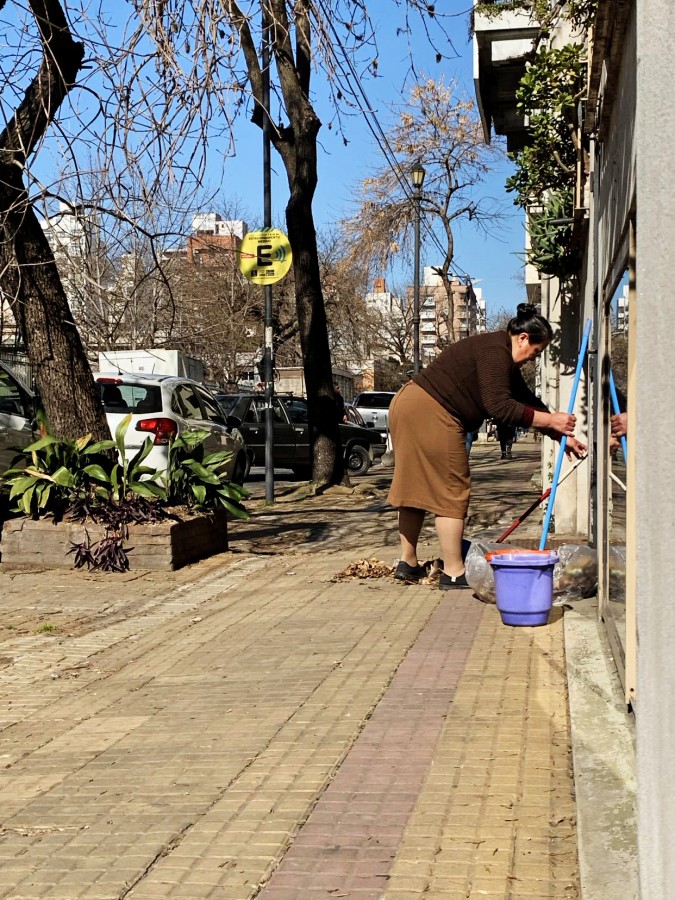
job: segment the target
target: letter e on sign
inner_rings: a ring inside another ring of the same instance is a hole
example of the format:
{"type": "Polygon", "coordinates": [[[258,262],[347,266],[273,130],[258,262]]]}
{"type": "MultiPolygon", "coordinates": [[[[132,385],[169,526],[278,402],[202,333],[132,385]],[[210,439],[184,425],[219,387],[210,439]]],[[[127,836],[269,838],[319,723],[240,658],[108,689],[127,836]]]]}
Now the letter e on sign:
{"type": "Polygon", "coordinates": [[[239,268],[243,275],[251,282],[262,285],[275,283],[283,278],[289,272],[292,262],[292,254],[289,241],[285,234],[277,229],[269,229],[246,233],[239,249],[239,268]]]}

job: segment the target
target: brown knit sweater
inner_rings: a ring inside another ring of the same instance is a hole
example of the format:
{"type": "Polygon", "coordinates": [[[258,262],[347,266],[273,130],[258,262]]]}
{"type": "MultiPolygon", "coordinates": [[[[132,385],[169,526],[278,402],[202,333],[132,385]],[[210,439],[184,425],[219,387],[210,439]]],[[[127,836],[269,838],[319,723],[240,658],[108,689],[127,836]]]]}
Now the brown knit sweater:
{"type": "Polygon", "coordinates": [[[450,345],[424,369],[413,380],[462,423],[467,431],[477,430],[486,416],[513,427],[528,427],[532,424],[534,409],[548,411],[547,407],[530,391],[512,357],[510,335],[505,331],[475,335],[450,345]]]}

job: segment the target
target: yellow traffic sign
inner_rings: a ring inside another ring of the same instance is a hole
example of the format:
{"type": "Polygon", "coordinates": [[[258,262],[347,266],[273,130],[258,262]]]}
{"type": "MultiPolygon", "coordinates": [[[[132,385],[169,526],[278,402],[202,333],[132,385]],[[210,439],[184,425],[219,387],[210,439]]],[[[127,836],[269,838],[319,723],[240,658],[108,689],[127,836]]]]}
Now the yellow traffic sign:
{"type": "Polygon", "coordinates": [[[249,232],[244,237],[239,250],[239,268],[243,275],[251,282],[263,285],[275,283],[284,277],[288,272],[292,263],[292,254],[290,244],[286,235],[278,229],[270,228],[259,231],[249,232]]]}

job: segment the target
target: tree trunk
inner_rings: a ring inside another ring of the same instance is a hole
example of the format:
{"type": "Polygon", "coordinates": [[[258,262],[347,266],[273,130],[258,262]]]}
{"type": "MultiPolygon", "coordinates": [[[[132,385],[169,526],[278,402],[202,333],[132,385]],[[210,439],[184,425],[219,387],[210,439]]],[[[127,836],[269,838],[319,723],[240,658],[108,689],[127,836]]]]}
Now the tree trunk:
{"type": "Polygon", "coordinates": [[[313,450],[313,481],[320,484],[340,483],[344,474],[340,435],[333,389],[333,380],[326,314],[321,285],[318,251],[311,204],[316,182],[316,139],[308,136],[300,137],[296,128],[295,135],[295,166],[289,175],[290,197],[286,209],[286,219],[289,239],[293,253],[296,302],[313,450]]]}
{"type": "Polygon", "coordinates": [[[20,181],[19,171],[16,167],[0,166],[0,271],[0,285],[10,301],[16,320],[20,326],[28,356],[33,367],[38,391],[53,433],[58,436],[73,438],[91,432],[96,439],[110,438],[110,433],[97,388],[78,332],[72,318],[68,303],[48,241],[20,181]]]}
{"type": "Polygon", "coordinates": [[[56,116],[63,100],[75,82],[84,58],[84,46],[73,40],[60,0],[27,0],[43,47],[42,61],[19,106],[0,134],[0,287],[10,303],[24,339],[29,358],[34,367],[37,386],[53,432],[60,437],[75,437],[90,432],[97,438],[110,437],[107,422],[78,331],[73,320],[52,252],[29,199],[22,176],[26,161],[56,116]]]}

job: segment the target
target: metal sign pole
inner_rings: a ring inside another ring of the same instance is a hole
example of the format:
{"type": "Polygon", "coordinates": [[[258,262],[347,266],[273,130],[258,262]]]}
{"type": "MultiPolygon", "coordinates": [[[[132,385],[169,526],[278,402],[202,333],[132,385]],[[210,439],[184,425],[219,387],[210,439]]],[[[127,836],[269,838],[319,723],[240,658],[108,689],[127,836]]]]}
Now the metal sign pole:
{"type": "MultiPolygon", "coordinates": [[[[274,459],[273,412],[274,386],[272,296],[272,284],[264,284],[264,354],[265,410],[265,500],[271,504],[274,500],[274,459]]],[[[263,101],[263,177],[264,199],[264,228],[272,228],[271,191],[270,125],[270,59],[271,29],[266,4],[263,0],[262,7],[263,40],[262,55],[263,101]]]]}

